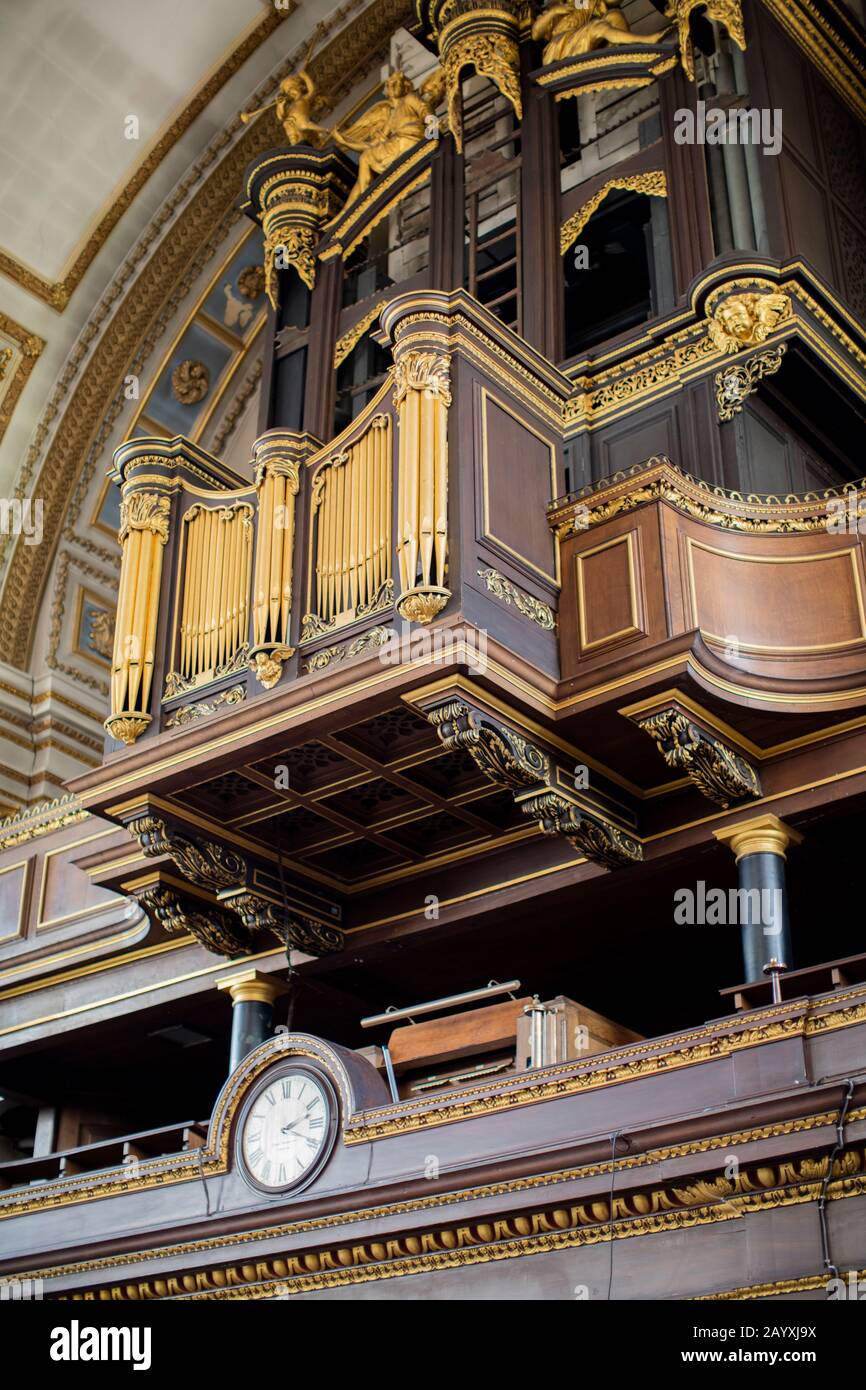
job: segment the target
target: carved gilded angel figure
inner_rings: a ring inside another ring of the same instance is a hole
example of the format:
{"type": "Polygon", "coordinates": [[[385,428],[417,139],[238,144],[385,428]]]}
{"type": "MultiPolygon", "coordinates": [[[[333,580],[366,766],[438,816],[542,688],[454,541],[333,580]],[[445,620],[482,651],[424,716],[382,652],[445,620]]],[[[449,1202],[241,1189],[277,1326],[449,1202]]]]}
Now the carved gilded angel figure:
{"type": "Polygon", "coordinates": [[[289,146],[304,144],[320,147],[328,137],[329,131],[314,120],[312,114],[319,102],[316,85],[306,68],[301,68],[297,73],[289,75],[281,81],[277,97],[270,103],[252,112],[241,114],[241,122],[246,123],[273,105],[289,146]]]}
{"type": "Polygon", "coordinates": [[[545,65],[570,57],[581,56],[606,45],[653,44],[662,39],[672,26],[647,35],[633,32],[615,0],[588,0],[585,5],[557,3],[548,6],[533,22],[532,36],[536,41],[545,43],[543,61],[545,65]]]}
{"type": "Polygon", "coordinates": [[[726,353],[735,353],[743,348],[760,344],[791,314],[791,302],[789,297],[782,293],[747,293],[729,296],[715,310],[708,326],[710,336],[715,346],[726,353]]]}
{"type": "Polygon", "coordinates": [[[370,185],[375,177],[401,156],[418,144],[429,132],[428,119],[433,114],[439,89],[429,78],[420,93],[415,90],[405,73],[398,71],[388,77],[384,85],[384,100],[378,102],[347,129],[336,127],[332,133],[334,140],[345,148],[360,153],[357,178],[344,207],[350,206],[370,185]]]}

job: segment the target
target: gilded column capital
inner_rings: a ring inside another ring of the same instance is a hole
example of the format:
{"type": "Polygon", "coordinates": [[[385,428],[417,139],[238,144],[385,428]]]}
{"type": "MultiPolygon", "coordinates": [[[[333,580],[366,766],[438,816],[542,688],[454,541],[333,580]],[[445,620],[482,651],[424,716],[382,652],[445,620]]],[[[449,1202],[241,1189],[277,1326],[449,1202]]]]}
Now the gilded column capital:
{"type": "Polygon", "coordinates": [[[803,839],[802,835],[773,814],[766,814],[712,831],[715,839],[729,847],[738,861],[747,855],[762,853],[773,854],[785,859],[788,846],[800,844],[803,839]]]}
{"type": "Polygon", "coordinates": [[[248,1002],[257,1002],[272,1005],[278,997],[288,992],[288,986],[283,980],[255,969],[251,968],[215,980],[216,988],[230,995],[233,1005],[248,1002]]]}

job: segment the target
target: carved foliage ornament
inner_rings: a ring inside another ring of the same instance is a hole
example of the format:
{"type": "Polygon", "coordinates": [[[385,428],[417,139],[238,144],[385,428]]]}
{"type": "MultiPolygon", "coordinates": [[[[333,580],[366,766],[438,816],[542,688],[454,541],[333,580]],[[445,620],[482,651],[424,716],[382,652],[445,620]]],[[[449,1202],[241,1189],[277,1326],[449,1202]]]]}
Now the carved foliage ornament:
{"type": "Polygon", "coordinates": [[[714,377],[719,421],[724,422],[732,420],[736,414],[742,411],[743,403],[757,388],[758,382],[766,376],[775,374],[781,366],[787,345],[783,344],[778,347],[769,349],[747,360],[744,364],[728,367],[714,377]]]}
{"type": "Polygon", "coordinates": [[[723,25],[732,39],[743,52],[746,48],[746,42],[741,0],[670,0],[665,15],[676,22],[678,29],[682,66],[690,80],[695,81],[694,61],[690,33],[690,20],[692,12],[698,8],[702,9],[707,19],[723,25]]]}
{"type": "Polygon", "coordinates": [[[205,363],[187,358],[174,369],[171,379],[172,391],[177,401],[186,406],[192,406],[204,399],[208,392],[210,383],[210,373],[205,363]]]}
{"type": "Polygon", "coordinates": [[[448,355],[431,352],[411,351],[402,354],[396,363],[394,377],[394,404],[399,406],[410,390],[424,390],[442,401],[447,408],[451,406],[450,375],[450,364],[448,355]]]}
{"type": "Polygon", "coordinates": [[[477,574],[482,580],[488,590],[509,606],[513,605],[525,616],[544,630],[553,631],[556,625],[555,616],[551,608],[532,596],[521,591],[510,581],[491,566],[483,570],[477,570],[477,574]]]}
{"type": "Polygon", "coordinates": [[[249,931],[269,930],[284,944],[287,950],[295,949],[316,956],[343,949],[344,935],[340,930],[292,911],[286,911],[251,892],[244,892],[231,897],[231,905],[249,931]]]}
{"type": "Polygon", "coordinates": [[[521,789],[546,780],[550,774],[550,761],[543,752],[514,731],[472,708],[464,702],[457,700],[435,708],[428,715],[444,748],[449,751],[460,748],[468,751],[479,770],[490,780],[500,785],[521,789]]]}
{"type": "Polygon", "coordinates": [[[563,255],[576,240],[592,216],[611,191],[616,190],[632,191],[649,196],[667,197],[667,182],[665,172],[658,170],[637,174],[614,177],[609,180],[584,204],[565,221],[560,230],[560,251],[563,255]]]}
{"type": "Polygon", "coordinates": [[[168,827],[163,819],[146,814],[130,820],[128,828],[137,838],[144,854],[149,857],[169,856],[178,868],[190,882],[212,889],[225,888],[244,880],[246,864],[240,855],[211,840],[196,841],[168,827]]]}
{"type": "Polygon", "coordinates": [[[212,907],[205,912],[189,907],[181,895],[162,885],[157,884],[130,891],[131,895],[138,901],[153,922],[172,934],[189,933],[207,950],[219,955],[234,956],[245,953],[250,947],[249,935],[242,927],[240,922],[229,914],[212,907]]]}
{"type": "Polygon", "coordinates": [[[613,869],[643,860],[643,850],[638,841],[614,824],[587,812],[550,789],[545,789],[537,795],[532,796],[521,802],[521,808],[525,814],[537,820],[545,834],[561,834],[585,857],[608,868],[613,869]]]}
{"type": "Polygon", "coordinates": [[[693,722],[673,707],[636,721],[641,728],[652,737],[669,767],[685,773],[704,796],[725,808],[747,797],[760,797],[761,783],[755,770],[747,760],[693,722]]]}
{"type": "Polygon", "coordinates": [[[169,528],[170,498],[159,494],[147,492],[136,492],[124,499],[121,504],[118,539],[121,545],[130,531],[137,530],[151,530],[163,544],[167,543],[169,528]]]}

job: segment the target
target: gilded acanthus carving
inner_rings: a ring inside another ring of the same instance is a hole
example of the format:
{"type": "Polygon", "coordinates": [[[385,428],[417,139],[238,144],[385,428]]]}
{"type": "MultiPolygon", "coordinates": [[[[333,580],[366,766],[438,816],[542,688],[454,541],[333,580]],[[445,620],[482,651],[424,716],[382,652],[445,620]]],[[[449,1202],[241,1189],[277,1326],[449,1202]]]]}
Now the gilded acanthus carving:
{"type": "Polygon", "coordinates": [[[150,492],[135,492],[121,502],[118,539],[121,546],[130,532],[147,530],[153,532],[164,545],[167,541],[169,530],[170,499],[166,496],[150,492]]]}
{"type": "Polygon", "coordinates": [[[488,590],[509,606],[513,604],[521,613],[541,628],[548,631],[555,631],[556,621],[552,608],[533,597],[523,592],[491,566],[483,570],[477,570],[477,574],[482,580],[488,590]]]}
{"type": "Polygon", "coordinates": [[[165,720],[165,728],[182,727],[219,711],[221,706],[230,706],[238,704],[244,701],[246,693],[244,687],[239,685],[220,692],[212,701],[201,702],[180,706],[165,720]]]}
{"type": "Polygon", "coordinates": [[[546,780],[550,774],[550,761],[546,754],[513,730],[459,700],[454,700],[430,710],[426,715],[445,749],[449,752],[459,748],[468,751],[479,770],[490,780],[504,786],[522,789],[546,780]]]}
{"type": "Polygon", "coordinates": [[[746,293],[730,295],[716,305],[708,322],[709,337],[717,349],[727,354],[733,354],[746,348],[760,345],[792,316],[791,298],[785,293],[766,293],[746,293]]]}
{"type": "Polygon", "coordinates": [[[172,934],[190,933],[206,950],[222,956],[235,956],[249,951],[250,943],[249,935],[232,915],[214,907],[208,907],[206,911],[190,906],[191,902],[172,889],[157,883],[128,891],[140,904],[152,922],[172,934]]]}
{"type": "Polygon", "coordinates": [[[208,393],[210,382],[210,376],[207,364],[193,359],[186,359],[173,370],[171,378],[172,393],[178,402],[186,406],[192,406],[200,402],[208,393]]]}
{"type": "Polygon", "coordinates": [[[599,815],[591,815],[582,808],[549,788],[544,788],[538,794],[521,799],[521,808],[526,815],[538,821],[545,834],[561,834],[583,855],[594,862],[613,869],[643,860],[643,848],[634,837],[599,815]]]}
{"type": "Polygon", "coordinates": [[[651,34],[640,34],[632,31],[616,0],[585,0],[580,4],[550,3],[536,18],[532,27],[532,38],[545,44],[543,60],[545,65],[571,57],[584,55],[596,49],[611,45],[654,45],[667,34],[672,25],[651,34]]]}
{"type": "Polygon", "coordinates": [[[407,351],[398,358],[394,372],[394,405],[400,406],[410,391],[426,391],[439,400],[447,407],[451,405],[450,376],[450,360],[447,354],[417,351],[407,351]]]}
{"type": "Polygon", "coordinates": [[[725,808],[747,797],[760,797],[761,783],[755,770],[748,761],[673,706],[636,720],[637,725],[652,737],[669,767],[684,772],[706,797],[725,808]]]}
{"type": "Polygon", "coordinates": [[[393,630],[383,626],[375,626],[348,643],[324,648],[314,653],[306,662],[306,669],[308,673],[326,669],[333,662],[340,662],[348,658],[386,645],[394,634],[393,630]]]}
{"type": "Polygon", "coordinates": [[[214,890],[228,887],[243,880],[246,869],[245,861],[240,855],[212,840],[197,841],[169,827],[163,819],[146,813],[129,820],[127,828],[138,840],[143,853],[149,857],[169,856],[178,868],[190,882],[214,890]]]}
{"type": "Polygon", "coordinates": [[[679,38],[682,66],[690,80],[694,81],[695,76],[690,29],[690,20],[693,9],[701,7],[706,18],[725,26],[731,38],[743,52],[746,48],[746,43],[741,0],[670,0],[665,15],[676,22],[679,38]]]}
{"type": "Polygon", "coordinates": [[[468,68],[492,82],[510,103],[518,122],[522,119],[519,46],[520,26],[526,7],[518,0],[486,0],[480,4],[467,0],[417,0],[418,12],[432,40],[437,45],[442,67],[442,85],[447,95],[449,127],[453,134],[457,150],[463,152],[463,137],[460,96],[463,71],[468,68]]]}
{"type": "Polygon", "coordinates": [[[243,891],[232,895],[230,902],[232,910],[238,914],[249,932],[269,930],[285,945],[287,950],[294,949],[316,956],[342,950],[344,942],[343,933],[339,929],[302,915],[293,909],[286,911],[251,891],[243,891]]]}
{"type": "Polygon", "coordinates": [[[731,366],[716,374],[714,379],[719,422],[726,422],[742,411],[743,403],[757,388],[757,383],[766,376],[775,374],[781,367],[786,345],[782,344],[756,355],[740,365],[731,366]]]}
{"type": "Polygon", "coordinates": [[[287,227],[281,224],[275,227],[266,237],[264,245],[265,267],[265,287],[271,305],[276,309],[278,300],[278,269],[294,269],[310,291],[315,288],[316,268],[315,246],[319,238],[318,232],[309,227],[287,227]]]}

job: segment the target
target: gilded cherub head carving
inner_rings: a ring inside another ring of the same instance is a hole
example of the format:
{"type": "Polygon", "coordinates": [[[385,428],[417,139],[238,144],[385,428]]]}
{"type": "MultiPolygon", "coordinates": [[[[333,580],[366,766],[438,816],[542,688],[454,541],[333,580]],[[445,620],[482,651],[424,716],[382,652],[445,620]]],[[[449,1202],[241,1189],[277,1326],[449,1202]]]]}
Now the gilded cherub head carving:
{"type": "Polygon", "coordinates": [[[791,314],[791,301],[787,295],[779,293],[748,293],[729,296],[716,307],[708,325],[711,340],[718,349],[726,353],[733,353],[761,343],[791,314]]]}

